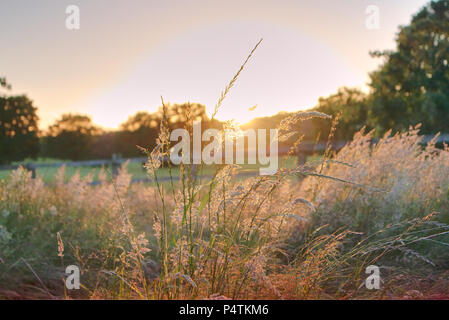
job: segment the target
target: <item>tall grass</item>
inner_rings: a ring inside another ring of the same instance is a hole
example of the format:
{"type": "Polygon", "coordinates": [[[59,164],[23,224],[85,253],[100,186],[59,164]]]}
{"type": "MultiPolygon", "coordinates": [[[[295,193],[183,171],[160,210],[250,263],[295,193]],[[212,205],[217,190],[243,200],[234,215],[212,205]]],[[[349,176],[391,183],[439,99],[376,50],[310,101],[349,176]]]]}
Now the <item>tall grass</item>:
{"type": "MultiPolygon", "coordinates": [[[[371,133],[359,132],[352,142],[335,155],[328,150],[322,160],[291,168],[281,167],[275,175],[237,179],[237,165],[219,165],[212,178],[201,179],[198,174],[202,168],[182,164],[177,171],[168,166],[170,182],[161,182],[158,173],[164,157],[168,156],[170,147],[168,126],[164,115],[156,149],[144,150],[148,156],[146,167],[155,185],[132,184],[125,164],[115,179],[109,179],[107,172],[101,171],[98,178],[103,183],[91,187],[92,176],[82,177],[76,174],[67,181],[63,167],[52,184],[45,186],[40,178],[32,179],[30,174],[21,168],[11,173],[7,180],[0,183],[0,297],[69,297],[128,299],[276,298],[285,299],[385,297],[401,296],[406,276],[418,277],[431,273],[445,278],[448,240],[449,149],[436,149],[433,141],[423,148],[417,128],[394,136],[386,135],[376,144],[371,144],[371,133]],[[373,293],[364,289],[365,267],[371,264],[380,265],[385,275],[382,289],[373,293]],[[82,290],[75,292],[64,290],[63,280],[65,267],[69,264],[77,264],[81,271],[82,290]],[[172,177],[179,173],[179,180],[172,177]]],[[[279,126],[280,140],[290,137],[303,120],[313,117],[328,119],[326,115],[314,112],[294,113],[279,126]]],[[[217,110],[258,46],[259,42],[218,99],[217,110]]],[[[189,120],[185,129],[192,130],[189,120]]]]}

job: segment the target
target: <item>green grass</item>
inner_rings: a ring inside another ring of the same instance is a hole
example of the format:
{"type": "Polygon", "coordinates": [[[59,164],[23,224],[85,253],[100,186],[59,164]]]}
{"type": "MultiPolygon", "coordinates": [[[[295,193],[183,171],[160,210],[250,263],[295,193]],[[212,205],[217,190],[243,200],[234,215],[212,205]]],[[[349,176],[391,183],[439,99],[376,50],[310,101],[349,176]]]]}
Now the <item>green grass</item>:
{"type": "MultiPolygon", "coordinates": [[[[85,177],[90,174],[93,174],[93,181],[98,181],[98,174],[101,170],[101,167],[65,167],[65,175],[67,179],[69,179],[78,172],[81,177],[85,177]]],[[[37,176],[40,176],[45,183],[50,183],[54,180],[59,168],[57,167],[45,167],[36,169],[37,176]]],[[[140,163],[128,163],[127,171],[132,175],[132,179],[142,179],[149,178],[148,175],[140,163]]],[[[279,158],[279,165],[288,168],[293,168],[296,162],[296,156],[284,156],[279,158]]],[[[26,160],[22,162],[13,163],[24,165],[28,163],[44,164],[55,163],[59,163],[62,161],[57,159],[40,158],[36,161],[32,161],[26,160]]],[[[256,165],[244,164],[239,171],[250,172],[255,172],[259,169],[260,165],[256,165]]],[[[201,171],[200,175],[213,175],[216,169],[215,166],[204,166],[201,171]]],[[[161,168],[157,171],[158,177],[165,178],[169,178],[169,172],[168,168],[161,168]]],[[[0,180],[5,180],[11,172],[10,170],[0,170],[0,180]]],[[[172,176],[179,176],[179,167],[172,167],[172,176]]],[[[308,160],[316,160],[316,157],[309,157],[308,160]]]]}
{"type": "MultiPolygon", "coordinates": [[[[79,172],[81,177],[85,177],[90,174],[93,174],[94,178],[93,177],[94,181],[98,181],[98,174],[101,170],[101,167],[65,167],[65,176],[69,178],[79,172]]],[[[38,168],[36,171],[37,175],[40,176],[45,183],[49,183],[53,181],[58,171],[59,167],[46,167],[42,168],[38,168]]],[[[146,173],[143,169],[141,163],[130,163],[128,166],[128,170],[132,175],[133,178],[143,178],[147,177],[146,173]]],[[[11,171],[3,170],[0,173],[0,180],[3,180],[7,178],[11,171]]],[[[35,163],[48,163],[51,161],[39,161],[35,163]]]]}

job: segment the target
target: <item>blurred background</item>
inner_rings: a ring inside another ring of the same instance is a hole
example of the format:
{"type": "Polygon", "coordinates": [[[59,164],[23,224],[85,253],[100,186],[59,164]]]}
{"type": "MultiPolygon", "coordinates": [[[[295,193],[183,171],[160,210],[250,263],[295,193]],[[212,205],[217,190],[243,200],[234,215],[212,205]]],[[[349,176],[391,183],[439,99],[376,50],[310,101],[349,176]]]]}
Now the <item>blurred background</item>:
{"type": "MultiPolygon", "coordinates": [[[[196,118],[209,121],[222,91],[259,39],[264,39],[215,116],[213,126],[220,127],[223,121],[233,120],[245,128],[274,128],[291,112],[314,109],[340,118],[334,140],[348,141],[360,128],[375,129],[378,137],[390,129],[397,132],[422,122],[422,134],[432,134],[449,131],[449,89],[449,14],[447,1],[401,0],[288,1],[172,1],[168,2],[135,0],[128,2],[111,0],[79,1],[44,0],[36,2],[21,0],[3,0],[0,4],[0,74],[1,80],[0,113],[0,163],[8,164],[39,159],[83,160],[109,158],[115,153],[124,158],[142,156],[136,145],[150,148],[154,146],[161,118],[161,95],[166,102],[171,128],[182,127],[186,120],[185,107],[190,104],[196,118]]],[[[302,124],[301,130],[305,141],[327,141],[330,126],[329,122],[311,120],[302,124]]]]}

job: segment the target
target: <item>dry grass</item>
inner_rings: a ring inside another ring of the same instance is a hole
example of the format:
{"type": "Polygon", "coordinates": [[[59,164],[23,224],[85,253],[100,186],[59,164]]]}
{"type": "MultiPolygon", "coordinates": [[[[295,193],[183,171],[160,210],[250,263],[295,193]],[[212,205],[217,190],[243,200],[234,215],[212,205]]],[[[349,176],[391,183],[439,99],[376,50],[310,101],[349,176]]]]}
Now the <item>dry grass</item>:
{"type": "MultiPolygon", "coordinates": [[[[64,266],[73,263],[81,266],[83,283],[82,296],[92,298],[144,298],[167,299],[206,298],[217,294],[232,298],[274,298],[293,299],[330,298],[375,298],[406,297],[414,278],[417,288],[432,297],[447,294],[447,280],[448,212],[448,149],[435,149],[432,145],[422,148],[416,130],[392,137],[387,136],[374,146],[369,143],[370,136],[361,133],[320,170],[319,163],[293,169],[281,169],[276,175],[256,177],[243,180],[235,179],[233,165],[222,166],[211,181],[199,181],[187,173],[189,169],[183,167],[181,181],[153,186],[131,183],[125,166],[112,184],[102,172],[103,184],[91,187],[89,178],[81,179],[77,175],[65,184],[62,169],[53,185],[45,186],[40,179],[31,179],[30,173],[19,169],[0,185],[2,283],[7,283],[1,294],[14,298],[14,288],[28,297],[38,296],[64,296],[62,281],[64,266]],[[383,267],[385,276],[383,289],[374,293],[363,289],[364,267],[374,263],[383,267]],[[306,175],[300,186],[291,175],[306,175]]],[[[156,175],[158,170],[149,170],[156,175]]]]}
{"type": "MultiPolygon", "coordinates": [[[[236,180],[234,164],[219,166],[213,178],[200,181],[191,166],[180,165],[179,180],[160,184],[158,177],[159,159],[169,154],[168,127],[162,124],[157,147],[148,153],[147,170],[155,182],[154,186],[131,184],[125,165],[112,182],[104,171],[100,173],[101,186],[90,186],[91,177],[73,176],[66,184],[62,168],[52,185],[45,186],[41,179],[31,179],[31,174],[22,169],[13,172],[0,184],[0,298],[45,298],[52,297],[104,299],[154,299],[255,298],[300,299],[364,298],[441,297],[447,296],[448,271],[449,149],[436,149],[432,142],[423,148],[416,128],[392,137],[387,135],[375,145],[370,144],[371,134],[358,133],[352,143],[333,156],[328,151],[323,161],[291,169],[281,168],[275,175],[236,180]],[[76,263],[81,269],[82,289],[77,292],[64,291],[63,281],[65,266],[76,263]],[[372,263],[382,267],[383,284],[381,290],[369,291],[364,288],[365,267],[372,263]],[[410,278],[415,280],[416,288],[411,285],[410,278]]],[[[324,114],[301,113],[293,115],[281,124],[281,135],[288,135],[304,119],[312,117],[327,118],[324,114]]],[[[218,100],[220,105],[243,67],[218,100]]]]}

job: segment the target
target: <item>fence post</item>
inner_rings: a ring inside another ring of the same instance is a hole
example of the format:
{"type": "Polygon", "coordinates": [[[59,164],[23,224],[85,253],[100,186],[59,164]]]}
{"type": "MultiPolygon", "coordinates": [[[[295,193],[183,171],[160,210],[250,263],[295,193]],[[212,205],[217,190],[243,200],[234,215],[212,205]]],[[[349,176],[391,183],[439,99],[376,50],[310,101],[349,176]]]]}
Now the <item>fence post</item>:
{"type": "MultiPolygon", "coordinates": [[[[302,150],[301,150],[300,146],[298,146],[296,152],[297,150],[297,161],[296,165],[297,167],[304,166],[306,163],[307,157],[306,153],[302,150]]],[[[298,183],[301,184],[305,177],[299,174],[300,175],[297,175],[298,183]]]]}
{"type": "Polygon", "coordinates": [[[297,145],[296,147],[297,161],[296,166],[301,166],[305,165],[307,157],[306,154],[305,150],[300,146],[302,145],[297,145]]]}
{"type": "Polygon", "coordinates": [[[24,164],[26,165],[24,166],[27,171],[31,171],[31,178],[34,179],[36,178],[36,168],[32,165],[34,164],[26,163],[28,164],[24,164]]]}
{"type": "Polygon", "coordinates": [[[120,163],[118,160],[120,160],[120,156],[114,153],[113,155],[112,153],[112,159],[111,163],[112,171],[113,176],[117,176],[119,171],[120,163]]]}
{"type": "Polygon", "coordinates": [[[306,162],[306,158],[307,158],[304,152],[302,152],[299,150],[298,149],[297,158],[297,166],[303,166],[306,162]]]}

